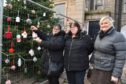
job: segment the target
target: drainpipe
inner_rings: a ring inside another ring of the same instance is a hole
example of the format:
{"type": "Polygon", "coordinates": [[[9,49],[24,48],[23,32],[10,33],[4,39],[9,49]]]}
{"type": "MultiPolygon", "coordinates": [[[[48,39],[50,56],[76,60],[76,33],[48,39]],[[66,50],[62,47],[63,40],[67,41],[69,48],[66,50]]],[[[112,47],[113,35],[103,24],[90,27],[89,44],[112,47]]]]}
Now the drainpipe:
{"type": "Polygon", "coordinates": [[[118,32],[119,30],[119,33],[121,29],[121,25],[122,13],[122,8],[123,0],[115,0],[115,26],[118,32]]]}

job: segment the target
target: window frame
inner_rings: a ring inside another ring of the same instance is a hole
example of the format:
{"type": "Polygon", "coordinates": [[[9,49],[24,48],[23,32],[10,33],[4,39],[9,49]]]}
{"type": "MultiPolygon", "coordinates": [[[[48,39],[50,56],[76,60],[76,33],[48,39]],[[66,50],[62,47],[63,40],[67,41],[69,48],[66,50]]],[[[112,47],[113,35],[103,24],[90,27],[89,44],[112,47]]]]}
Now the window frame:
{"type": "Polygon", "coordinates": [[[124,0],[123,3],[123,13],[126,13],[126,0],[124,0]]]}
{"type": "Polygon", "coordinates": [[[102,10],[104,9],[104,0],[100,0],[101,1],[99,6],[98,1],[98,0],[95,0],[94,3],[94,10],[102,10]],[[100,8],[101,9],[99,9],[99,8],[100,8]]]}

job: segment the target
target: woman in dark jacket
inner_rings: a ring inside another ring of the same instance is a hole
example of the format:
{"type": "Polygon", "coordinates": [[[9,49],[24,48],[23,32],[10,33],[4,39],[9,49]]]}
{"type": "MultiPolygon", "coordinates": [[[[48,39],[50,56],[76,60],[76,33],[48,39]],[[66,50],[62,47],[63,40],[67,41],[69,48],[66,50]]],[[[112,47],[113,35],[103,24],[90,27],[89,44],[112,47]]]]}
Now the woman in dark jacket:
{"type": "Polygon", "coordinates": [[[81,32],[80,26],[76,21],[74,24],[73,22],[70,26],[70,31],[66,37],[65,47],[64,58],[64,62],[67,75],[67,77],[69,84],[84,84],[84,78],[86,70],[87,68],[88,70],[89,64],[89,57],[88,57],[90,53],[91,53],[93,49],[93,45],[92,41],[89,36],[84,33],[81,32]]]}
{"type": "Polygon", "coordinates": [[[113,25],[113,21],[111,17],[106,16],[106,17],[101,18],[100,23],[100,31],[95,41],[94,48],[94,52],[92,56],[93,56],[92,59],[93,62],[92,62],[94,66],[94,68],[92,72],[91,80],[93,84],[118,84],[119,82],[120,77],[121,77],[123,66],[125,62],[126,48],[126,41],[124,37],[121,33],[116,31],[113,25]]]}
{"type": "Polygon", "coordinates": [[[54,25],[52,31],[52,32],[49,36],[48,40],[43,40],[44,37],[42,33],[39,31],[38,30],[36,27],[32,26],[32,30],[33,30],[38,34],[38,38],[34,39],[40,44],[41,44],[42,48],[43,46],[45,50],[43,53],[43,61],[44,59],[42,66],[43,64],[42,69],[43,71],[47,76],[49,83],[50,84],[59,84],[59,80],[58,80],[60,75],[63,71],[63,52],[65,40],[64,39],[64,34],[61,30],[61,26],[59,25],[54,25]],[[52,75],[48,75],[48,72],[49,60],[51,60],[51,62],[56,63],[61,65],[59,70],[54,74],[52,75]]]}

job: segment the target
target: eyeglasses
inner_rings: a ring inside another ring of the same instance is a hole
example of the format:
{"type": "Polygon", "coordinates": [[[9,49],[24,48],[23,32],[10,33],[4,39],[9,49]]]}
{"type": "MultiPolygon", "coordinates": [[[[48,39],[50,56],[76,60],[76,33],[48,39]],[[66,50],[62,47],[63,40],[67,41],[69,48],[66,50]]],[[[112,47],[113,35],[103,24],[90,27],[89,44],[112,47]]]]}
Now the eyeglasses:
{"type": "Polygon", "coordinates": [[[53,28],[53,30],[61,30],[58,28],[53,28]]]}
{"type": "Polygon", "coordinates": [[[71,28],[75,28],[75,26],[71,26],[73,27],[69,27],[71,28]]]}

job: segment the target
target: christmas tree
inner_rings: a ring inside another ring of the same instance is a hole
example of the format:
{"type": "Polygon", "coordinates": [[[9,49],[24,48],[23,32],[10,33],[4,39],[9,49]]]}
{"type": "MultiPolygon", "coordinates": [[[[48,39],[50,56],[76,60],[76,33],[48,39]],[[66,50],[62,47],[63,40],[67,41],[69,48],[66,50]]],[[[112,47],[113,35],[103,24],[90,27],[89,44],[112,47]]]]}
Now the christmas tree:
{"type": "MultiPolygon", "coordinates": [[[[3,51],[2,49],[3,57],[3,68],[6,67],[10,67],[11,70],[18,70],[23,71],[26,73],[28,73],[28,68],[29,70],[31,66],[32,68],[34,63],[34,69],[34,71],[39,69],[40,58],[42,54],[42,50],[40,46],[36,43],[33,40],[33,33],[30,29],[31,25],[34,25],[44,32],[46,34],[50,32],[51,26],[58,22],[58,19],[54,18],[53,17],[53,12],[47,10],[27,1],[28,0],[8,0],[6,1],[6,5],[4,8],[3,31],[3,51]]],[[[50,8],[53,8],[53,2],[49,0],[32,0],[35,2],[50,8]]],[[[33,69],[31,70],[32,72],[33,70],[33,69]]]]}

